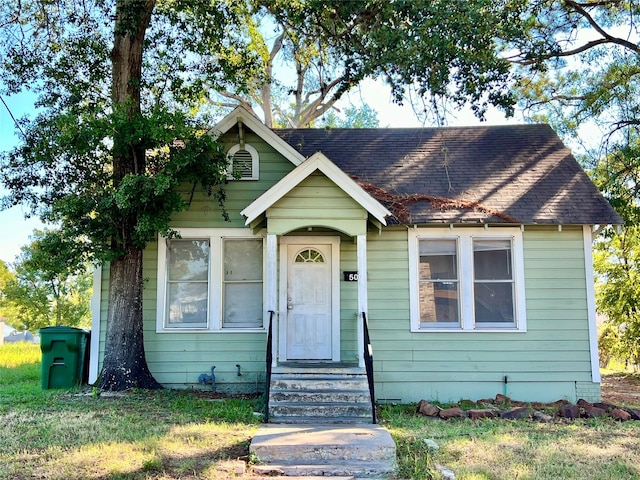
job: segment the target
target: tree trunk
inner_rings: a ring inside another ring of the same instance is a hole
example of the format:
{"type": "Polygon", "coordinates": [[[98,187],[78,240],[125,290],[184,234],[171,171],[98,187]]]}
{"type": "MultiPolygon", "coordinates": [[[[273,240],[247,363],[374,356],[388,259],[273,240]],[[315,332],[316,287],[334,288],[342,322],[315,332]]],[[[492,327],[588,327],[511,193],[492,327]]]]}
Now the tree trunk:
{"type": "MultiPolygon", "coordinates": [[[[143,337],[142,293],[143,289],[143,261],[142,249],[133,243],[132,236],[135,230],[137,219],[123,212],[123,218],[119,219],[119,235],[112,239],[114,248],[125,253],[111,262],[110,275],[109,308],[104,360],[98,387],[104,390],[124,390],[132,388],[157,389],[162,387],[151,375],[146,360],[143,337]]],[[[138,121],[141,112],[140,89],[142,77],[142,62],[145,36],[155,4],[155,0],[117,0],[114,33],[114,45],[112,53],[112,100],[114,111],[125,111],[129,122],[138,121]]],[[[126,133],[120,137],[117,131],[113,139],[113,184],[118,187],[126,175],[145,174],[145,144],[128,142],[126,133]]]]}
{"type": "Polygon", "coordinates": [[[142,306],[143,282],[142,262],[143,254],[141,249],[131,248],[127,254],[111,262],[110,269],[109,309],[107,323],[105,357],[98,387],[103,390],[114,390],[119,391],[133,388],[152,389],[163,388],[153,377],[150,372],[146,361],[143,337],[142,306]]]}

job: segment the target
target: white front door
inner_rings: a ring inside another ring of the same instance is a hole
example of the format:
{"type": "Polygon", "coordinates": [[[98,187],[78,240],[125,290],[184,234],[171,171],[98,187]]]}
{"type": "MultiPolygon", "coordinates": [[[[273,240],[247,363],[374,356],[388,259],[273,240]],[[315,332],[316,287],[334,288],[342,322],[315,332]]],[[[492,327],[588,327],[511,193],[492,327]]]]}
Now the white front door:
{"type": "Polygon", "coordinates": [[[334,279],[334,260],[332,253],[334,249],[331,243],[316,242],[286,243],[286,297],[282,299],[286,310],[284,330],[281,338],[284,342],[281,358],[285,360],[316,361],[339,359],[339,331],[339,320],[333,317],[340,314],[336,304],[337,283],[334,279]]]}

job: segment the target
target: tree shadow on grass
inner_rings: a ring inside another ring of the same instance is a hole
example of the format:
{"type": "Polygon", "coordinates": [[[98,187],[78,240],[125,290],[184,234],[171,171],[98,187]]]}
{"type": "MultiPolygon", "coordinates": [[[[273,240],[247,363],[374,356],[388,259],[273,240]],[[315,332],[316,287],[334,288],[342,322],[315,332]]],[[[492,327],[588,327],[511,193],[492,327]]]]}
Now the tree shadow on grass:
{"type": "Polygon", "coordinates": [[[19,404],[7,404],[0,411],[0,478],[24,479],[31,478],[70,479],[229,478],[229,473],[216,474],[218,463],[227,460],[247,460],[250,440],[259,422],[253,414],[255,402],[247,399],[212,400],[183,392],[162,391],[150,392],[133,392],[104,398],[79,389],[70,391],[39,391],[24,395],[30,400],[19,404]]]}

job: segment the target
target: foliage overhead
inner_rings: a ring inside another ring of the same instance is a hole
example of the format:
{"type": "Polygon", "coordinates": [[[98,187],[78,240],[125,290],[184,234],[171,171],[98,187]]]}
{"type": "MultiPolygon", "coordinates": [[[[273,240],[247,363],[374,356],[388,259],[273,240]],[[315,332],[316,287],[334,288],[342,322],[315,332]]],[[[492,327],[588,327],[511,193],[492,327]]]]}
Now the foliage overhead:
{"type": "Polygon", "coordinates": [[[394,101],[402,104],[409,96],[423,100],[427,110],[444,99],[458,106],[469,105],[481,118],[489,105],[499,106],[511,113],[515,98],[509,86],[512,82],[510,64],[500,52],[504,44],[499,39],[521,35],[520,15],[526,7],[525,0],[475,1],[416,0],[390,2],[386,0],[255,0],[253,17],[245,21],[246,35],[255,40],[254,46],[262,61],[256,76],[248,79],[248,90],[244,93],[232,88],[216,91],[210,88],[208,98],[216,99],[218,94],[223,96],[222,105],[243,105],[250,110],[255,104],[262,109],[266,125],[273,126],[277,117],[279,124],[289,127],[305,127],[334,107],[337,101],[367,78],[381,79],[389,85],[394,101]]]}
{"type": "MultiPolygon", "coordinates": [[[[241,12],[232,4],[204,13],[207,2],[172,2],[157,7],[154,21],[149,28],[143,60],[144,74],[140,81],[141,105],[133,115],[128,103],[113,103],[111,96],[111,54],[113,47],[112,19],[115,11],[112,2],[68,2],[4,1],[1,35],[5,46],[0,50],[1,78],[8,94],[30,89],[38,95],[39,114],[34,120],[21,119],[21,143],[16,149],[3,155],[1,179],[11,193],[4,200],[3,207],[23,203],[47,221],[60,224],[69,236],[89,240],[81,244],[100,260],[109,260],[122,254],[130,246],[142,247],[158,233],[170,234],[169,219],[172,212],[186,208],[189,200],[174,192],[179,182],[199,183],[222,202],[225,196],[221,186],[225,177],[226,157],[207,131],[208,127],[189,115],[199,100],[191,94],[203,77],[215,84],[237,78],[242,70],[252,68],[253,56],[236,53],[244,49],[244,39],[232,33],[222,37],[223,25],[235,21],[241,12]],[[113,158],[131,152],[143,152],[134,169],[114,177],[113,158]],[[214,53],[224,51],[228,59],[221,67],[214,53]],[[198,53],[209,56],[209,62],[195,61],[198,53]],[[198,15],[206,15],[207,22],[198,21],[198,15]]],[[[125,2],[134,6],[142,2],[125,2]]]]}
{"type": "MultiPolygon", "coordinates": [[[[509,43],[511,49],[509,59],[519,66],[520,81],[517,87],[521,97],[521,104],[534,119],[549,122],[562,132],[573,137],[588,131],[589,140],[604,138],[604,143],[613,142],[609,151],[615,150],[616,142],[624,142],[629,131],[637,131],[639,109],[640,75],[640,32],[637,20],[640,9],[638,2],[624,2],[617,0],[604,0],[580,2],[571,0],[556,1],[548,0],[531,0],[526,15],[527,30],[525,35],[512,38],[509,43]]],[[[600,147],[598,142],[587,146],[600,147]]]]}

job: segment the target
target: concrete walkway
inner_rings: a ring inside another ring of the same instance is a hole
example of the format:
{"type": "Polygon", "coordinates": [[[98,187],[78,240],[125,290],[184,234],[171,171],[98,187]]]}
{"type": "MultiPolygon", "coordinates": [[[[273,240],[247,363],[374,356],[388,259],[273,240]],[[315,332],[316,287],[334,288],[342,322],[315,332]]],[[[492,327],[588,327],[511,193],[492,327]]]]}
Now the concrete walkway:
{"type": "Polygon", "coordinates": [[[357,477],[379,478],[392,474],[396,468],[396,447],[388,431],[377,425],[366,424],[348,425],[339,425],[262,424],[251,442],[250,452],[259,459],[259,463],[254,469],[254,473],[258,475],[312,476],[357,477]]]}

